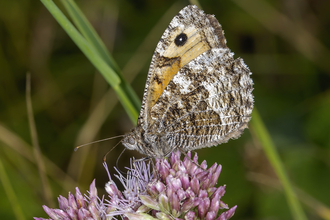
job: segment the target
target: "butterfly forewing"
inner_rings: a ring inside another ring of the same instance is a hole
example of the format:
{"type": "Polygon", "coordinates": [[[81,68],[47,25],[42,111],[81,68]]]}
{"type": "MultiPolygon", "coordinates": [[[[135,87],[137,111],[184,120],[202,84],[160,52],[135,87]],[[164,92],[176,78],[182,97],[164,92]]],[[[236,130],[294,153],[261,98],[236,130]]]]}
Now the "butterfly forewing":
{"type": "Polygon", "coordinates": [[[251,73],[241,58],[235,60],[227,45],[221,26],[214,16],[206,14],[195,6],[190,5],[184,8],[173,18],[158,44],[152,59],[148,75],[140,114],[137,126],[121,142],[129,149],[135,149],[150,157],[164,157],[177,148],[185,151],[213,146],[227,141],[232,138],[238,138],[250,120],[253,107],[253,83],[250,77],[251,73]]]}
{"type": "Polygon", "coordinates": [[[182,67],[206,51],[210,50],[211,48],[226,47],[221,26],[213,16],[204,14],[203,12],[195,6],[191,5],[181,10],[172,20],[162,36],[157,46],[152,59],[147,79],[145,92],[143,100],[144,107],[144,111],[141,111],[140,118],[142,119],[142,123],[153,123],[149,119],[150,110],[156,102],[168,84],[182,67]]]}

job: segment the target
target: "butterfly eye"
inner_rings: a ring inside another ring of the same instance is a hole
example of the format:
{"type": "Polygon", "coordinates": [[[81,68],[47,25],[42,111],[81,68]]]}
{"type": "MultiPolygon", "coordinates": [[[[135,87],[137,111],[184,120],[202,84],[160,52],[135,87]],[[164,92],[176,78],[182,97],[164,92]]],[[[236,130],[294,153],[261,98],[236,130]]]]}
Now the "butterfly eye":
{"type": "Polygon", "coordinates": [[[133,138],[129,138],[128,142],[130,143],[128,144],[134,145],[135,144],[135,140],[133,138]]]}
{"type": "Polygon", "coordinates": [[[188,38],[186,34],[184,33],[182,33],[178,35],[175,39],[175,41],[174,41],[177,46],[182,46],[186,43],[188,38]]]}

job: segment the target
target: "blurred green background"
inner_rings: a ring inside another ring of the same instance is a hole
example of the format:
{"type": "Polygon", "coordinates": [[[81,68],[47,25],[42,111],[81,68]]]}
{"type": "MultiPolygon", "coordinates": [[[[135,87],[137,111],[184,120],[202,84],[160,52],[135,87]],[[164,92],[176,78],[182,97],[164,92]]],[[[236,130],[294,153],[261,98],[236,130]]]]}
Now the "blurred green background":
{"type": "MultiPolygon", "coordinates": [[[[25,218],[46,217],[41,205],[46,204],[52,207],[58,207],[56,196],[61,195],[66,196],[69,191],[73,192],[77,185],[84,194],[95,177],[101,195],[108,177],[102,165],[103,156],[121,139],[112,140],[84,147],[74,153],[74,147],[81,144],[126,133],[134,126],[109,86],[40,2],[33,0],[1,0],[0,5],[0,159],[1,163],[0,208],[0,219],[15,219],[15,209],[20,207],[25,218]],[[36,164],[39,160],[33,152],[31,136],[26,104],[26,73],[31,73],[31,93],[36,129],[51,193],[43,193],[42,178],[36,164]]],[[[330,70],[330,12],[330,1],[293,0],[289,1],[251,0],[201,0],[200,3],[206,13],[215,15],[223,27],[228,47],[235,53],[235,57],[242,57],[253,73],[255,104],[278,150],[299,198],[309,219],[330,219],[330,70]]],[[[141,99],[151,57],[158,41],[171,20],[189,1],[160,0],[156,1],[146,0],[82,0],[77,3],[102,38],[122,70],[125,77],[131,84],[141,99]]],[[[291,219],[290,211],[282,189],[251,128],[245,131],[242,137],[221,146],[198,150],[200,160],[207,160],[210,166],[215,162],[222,164],[223,170],[218,183],[227,185],[227,191],[222,200],[230,206],[239,205],[233,219],[291,219]]],[[[129,157],[142,158],[135,151],[126,151],[115,164],[124,147],[120,144],[107,157],[108,167],[117,166],[121,169],[128,164],[129,157]]],[[[54,2],[63,9],[59,2],[54,2]]]]}

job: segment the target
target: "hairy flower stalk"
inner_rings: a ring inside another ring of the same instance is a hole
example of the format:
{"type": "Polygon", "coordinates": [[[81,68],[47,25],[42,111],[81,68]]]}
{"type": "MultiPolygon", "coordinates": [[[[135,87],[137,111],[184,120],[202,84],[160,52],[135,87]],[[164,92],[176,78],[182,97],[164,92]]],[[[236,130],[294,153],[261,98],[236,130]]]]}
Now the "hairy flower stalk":
{"type": "MultiPolygon", "coordinates": [[[[236,206],[230,208],[221,199],[225,192],[225,186],[215,187],[221,171],[221,165],[215,164],[207,169],[206,161],[203,161],[199,166],[197,154],[192,159],[189,151],[182,161],[180,159],[181,153],[178,151],[171,154],[170,158],[156,159],[153,174],[151,174],[150,167],[150,163],[140,162],[131,163],[131,168],[128,168],[126,177],[119,172],[116,176],[125,188],[122,192],[117,187],[111,177],[105,164],[110,180],[105,186],[109,199],[102,200],[98,199],[94,180],[91,185],[89,194],[89,198],[83,198],[77,187],[75,196],[69,193],[69,199],[59,196],[60,209],[51,209],[45,206],[44,209],[51,219],[115,219],[119,216],[123,219],[130,219],[135,220],[150,219],[188,219],[225,220],[230,218],[235,214],[236,206]]],[[[34,218],[40,220],[43,218],[34,218]]]]}

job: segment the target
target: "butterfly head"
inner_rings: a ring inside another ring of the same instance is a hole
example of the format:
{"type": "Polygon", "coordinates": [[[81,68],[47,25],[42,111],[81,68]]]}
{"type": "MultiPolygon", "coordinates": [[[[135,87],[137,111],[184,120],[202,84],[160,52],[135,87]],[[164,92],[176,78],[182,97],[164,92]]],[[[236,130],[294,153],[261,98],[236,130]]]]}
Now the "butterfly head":
{"type": "Polygon", "coordinates": [[[155,158],[161,158],[165,157],[174,150],[173,149],[172,147],[166,144],[165,140],[162,139],[162,135],[157,135],[146,132],[140,127],[135,127],[131,132],[126,134],[122,140],[121,142],[127,149],[132,150],[136,150],[145,155],[148,157],[155,158]]]}
{"type": "Polygon", "coordinates": [[[150,155],[150,152],[147,152],[145,147],[146,143],[143,140],[142,136],[143,132],[142,133],[140,128],[139,130],[139,127],[134,128],[136,129],[131,130],[131,132],[127,133],[121,141],[124,146],[129,150],[137,150],[141,153],[145,155],[150,155]]]}
{"type": "Polygon", "coordinates": [[[122,142],[122,143],[127,149],[132,150],[136,150],[137,148],[137,142],[135,136],[136,135],[132,132],[131,132],[127,134],[126,134],[124,138],[123,138],[121,142],[122,142]]]}

